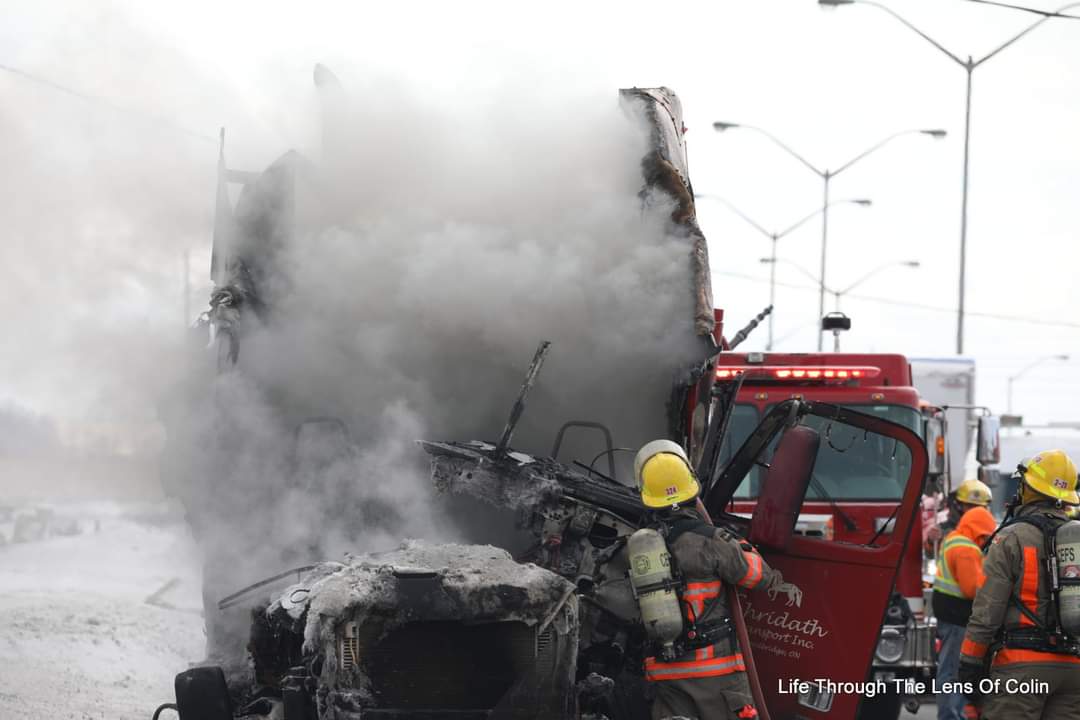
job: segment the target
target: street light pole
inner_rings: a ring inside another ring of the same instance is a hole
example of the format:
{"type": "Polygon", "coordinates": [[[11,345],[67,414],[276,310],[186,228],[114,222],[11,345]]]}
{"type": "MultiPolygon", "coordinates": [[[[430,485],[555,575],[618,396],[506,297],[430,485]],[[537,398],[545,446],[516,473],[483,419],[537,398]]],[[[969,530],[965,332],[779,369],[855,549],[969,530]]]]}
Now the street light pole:
{"type": "Polygon", "coordinates": [[[969,54],[966,62],[890,8],[872,0],[818,0],[819,5],[831,7],[843,5],[859,4],[873,6],[887,13],[920,36],[953,61],[965,69],[966,75],[965,123],[962,184],[960,255],[956,353],[963,354],[964,336],[966,269],[966,256],[970,135],[972,84],[974,70],[1012,44],[1051,18],[1070,8],[1080,7],[1080,2],[1069,3],[1042,17],[978,60],[974,60],[969,54]]]}
{"type": "MultiPolygon", "coordinates": [[[[769,284],[769,306],[775,309],[776,271],[777,246],[779,237],[775,232],[771,237],[771,260],[769,284]]],[[[774,318],[775,312],[770,312],[768,319],[768,324],[767,343],[766,350],[771,352],[773,350],[774,332],[774,318]]]]}
{"type": "Polygon", "coordinates": [[[828,232],[828,212],[830,181],[832,176],[827,169],[823,174],[823,180],[824,196],[823,205],[825,209],[822,214],[822,230],[819,290],[819,310],[817,316],[819,325],[817,351],[822,352],[824,331],[821,327],[821,320],[824,316],[826,272],[827,242],[828,232]]]}
{"type": "MultiPolygon", "coordinates": [[[[763,135],[818,176],[823,181],[823,199],[822,222],[821,265],[819,295],[819,320],[824,315],[825,295],[825,280],[827,249],[829,196],[831,179],[896,138],[907,134],[922,134],[938,139],[946,137],[946,131],[941,129],[910,129],[897,132],[884,138],[833,170],[817,167],[776,137],[762,128],[750,125],[717,121],[713,123],[714,129],[719,132],[733,128],[741,128],[755,131],[763,135]]],[[[819,326],[818,333],[817,351],[822,352],[824,332],[819,326]]]]}
{"type": "MultiPolygon", "coordinates": [[[[696,194],[696,198],[714,200],[720,202],[758,231],[770,239],[771,243],[771,260],[769,302],[769,306],[775,306],[775,271],[777,247],[778,241],[803,225],[818,215],[827,213],[829,205],[849,203],[866,207],[872,205],[872,200],[864,198],[846,199],[829,203],[809,214],[790,226],[779,232],[770,232],[723,197],[709,194],[696,194]]],[[[775,313],[770,313],[768,320],[768,336],[766,350],[770,352],[773,348],[773,320],[775,313]]]]}
{"type": "Polygon", "coordinates": [[[964,331],[966,284],[966,249],[967,239],[970,139],[971,105],[973,73],[975,66],[970,55],[965,65],[966,73],[966,88],[962,186],[960,256],[959,260],[960,266],[958,284],[958,304],[956,350],[956,355],[962,355],[964,351],[964,331]]]}
{"type": "Polygon", "coordinates": [[[1030,370],[1048,360],[1055,360],[1068,361],[1070,357],[1067,353],[1066,354],[1052,355],[1044,356],[1031,363],[1007,379],[1007,413],[1011,415],[1013,411],[1013,383],[1030,370]]]}

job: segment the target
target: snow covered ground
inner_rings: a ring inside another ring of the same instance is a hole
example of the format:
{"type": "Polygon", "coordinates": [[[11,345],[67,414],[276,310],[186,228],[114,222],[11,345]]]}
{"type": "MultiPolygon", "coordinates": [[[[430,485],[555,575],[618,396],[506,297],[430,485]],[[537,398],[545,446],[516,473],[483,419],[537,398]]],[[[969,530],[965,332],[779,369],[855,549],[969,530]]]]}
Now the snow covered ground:
{"type": "Polygon", "coordinates": [[[173,700],[172,682],[175,674],[203,656],[204,638],[199,590],[199,567],[195,547],[180,512],[167,504],[84,503],[53,507],[56,515],[77,518],[81,534],[70,536],[48,536],[33,542],[0,544],[0,718],[31,720],[88,719],[115,720],[148,720],[157,705],[173,700]]]}

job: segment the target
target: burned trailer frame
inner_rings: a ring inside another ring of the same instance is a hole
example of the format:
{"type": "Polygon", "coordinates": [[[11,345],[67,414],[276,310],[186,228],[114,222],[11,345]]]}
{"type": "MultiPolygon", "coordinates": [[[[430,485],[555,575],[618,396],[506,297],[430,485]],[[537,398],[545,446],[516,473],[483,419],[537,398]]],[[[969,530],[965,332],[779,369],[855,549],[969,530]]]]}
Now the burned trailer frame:
{"type": "Polygon", "coordinates": [[[640,195],[645,204],[652,202],[657,192],[675,202],[670,218],[672,236],[685,243],[690,267],[693,314],[693,331],[701,349],[700,360],[684,368],[673,380],[667,412],[669,438],[683,445],[695,467],[702,458],[711,409],[711,394],[714,378],[712,358],[719,350],[714,331],[716,326],[707,241],[697,222],[695,198],[691,182],[681,102],[676,94],[667,87],[621,89],[620,99],[625,109],[646,121],[648,127],[649,147],[642,161],[642,172],[645,182],[640,195]]]}

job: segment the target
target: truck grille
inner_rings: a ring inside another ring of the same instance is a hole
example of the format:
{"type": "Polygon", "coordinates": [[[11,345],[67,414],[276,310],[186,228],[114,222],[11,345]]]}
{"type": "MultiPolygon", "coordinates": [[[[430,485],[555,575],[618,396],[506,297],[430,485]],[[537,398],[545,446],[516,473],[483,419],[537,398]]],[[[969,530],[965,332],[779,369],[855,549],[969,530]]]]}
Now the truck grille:
{"type": "Polygon", "coordinates": [[[366,652],[363,663],[380,707],[423,710],[487,710],[493,708],[522,675],[535,673],[538,639],[534,629],[520,622],[498,622],[473,625],[451,622],[418,622],[405,625],[391,632],[372,649],[366,652]]]}

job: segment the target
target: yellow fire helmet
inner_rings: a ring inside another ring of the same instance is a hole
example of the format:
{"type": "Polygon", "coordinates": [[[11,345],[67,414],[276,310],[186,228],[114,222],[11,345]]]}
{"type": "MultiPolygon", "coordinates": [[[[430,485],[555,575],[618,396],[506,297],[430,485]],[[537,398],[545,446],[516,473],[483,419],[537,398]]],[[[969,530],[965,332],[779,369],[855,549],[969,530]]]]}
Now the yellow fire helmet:
{"type": "Polygon", "coordinates": [[[655,440],[643,446],[636,455],[634,463],[635,476],[643,504],[652,508],[662,508],[680,504],[696,498],[700,490],[700,486],[691,468],[685,452],[681,446],[669,440],[655,440]]]}
{"type": "Polygon", "coordinates": [[[968,479],[961,483],[956,492],[956,500],[961,503],[981,506],[985,507],[989,505],[992,499],[992,490],[984,483],[975,479],[968,479]]]}
{"type": "Polygon", "coordinates": [[[1080,505],[1080,497],[1077,492],[1078,475],[1076,466],[1071,458],[1062,450],[1055,449],[1042,452],[1022,462],[1018,469],[1022,474],[1024,484],[1037,493],[1069,505],[1080,505]]]}

